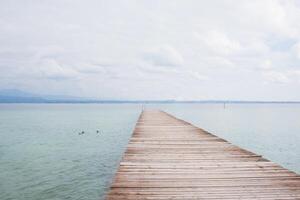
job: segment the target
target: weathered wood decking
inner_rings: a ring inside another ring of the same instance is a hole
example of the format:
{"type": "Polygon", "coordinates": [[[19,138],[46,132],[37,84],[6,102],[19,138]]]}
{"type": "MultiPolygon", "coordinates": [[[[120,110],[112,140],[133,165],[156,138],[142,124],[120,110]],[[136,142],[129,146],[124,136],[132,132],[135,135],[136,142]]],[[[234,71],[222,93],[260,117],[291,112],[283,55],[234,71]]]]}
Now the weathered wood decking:
{"type": "Polygon", "coordinates": [[[106,197],[107,200],[132,199],[227,199],[300,199],[300,176],[276,164],[265,159],[260,156],[233,145],[228,142],[209,133],[186,122],[160,111],[144,111],[140,117],[126,151],[121,162],[113,183],[106,197]]]}

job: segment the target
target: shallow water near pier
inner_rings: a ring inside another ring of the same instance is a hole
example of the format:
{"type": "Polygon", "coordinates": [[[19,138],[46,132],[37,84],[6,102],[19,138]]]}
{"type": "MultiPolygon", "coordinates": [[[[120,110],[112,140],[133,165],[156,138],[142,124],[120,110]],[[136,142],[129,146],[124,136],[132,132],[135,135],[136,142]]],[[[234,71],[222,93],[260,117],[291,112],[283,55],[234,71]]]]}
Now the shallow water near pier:
{"type": "MultiPolygon", "coordinates": [[[[0,200],[37,200],[42,199],[47,200],[62,199],[99,200],[103,199],[116,171],[120,160],[132,133],[136,121],[141,111],[141,105],[135,104],[0,104],[0,200]],[[85,134],[79,134],[82,130],[85,134]]],[[[183,119],[233,143],[263,156],[291,170],[300,173],[300,104],[227,104],[225,108],[222,104],[154,104],[146,105],[146,109],[162,109],[179,118],[183,119]]]]}

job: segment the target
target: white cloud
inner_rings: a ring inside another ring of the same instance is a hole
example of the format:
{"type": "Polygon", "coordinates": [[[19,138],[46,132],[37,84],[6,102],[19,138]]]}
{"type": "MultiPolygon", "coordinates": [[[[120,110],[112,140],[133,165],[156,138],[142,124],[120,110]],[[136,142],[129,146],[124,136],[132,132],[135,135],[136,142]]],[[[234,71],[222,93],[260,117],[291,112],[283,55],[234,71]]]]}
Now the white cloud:
{"type": "Polygon", "coordinates": [[[268,82],[272,82],[284,84],[288,83],[290,80],[287,75],[281,72],[271,71],[266,71],[268,72],[264,72],[263,74],[265,78],[268,82]]]}
{"type": "Polygon", "coordinates": [[[148,62],[154,65],[159,66],[168,66],[172,67],[177,66],[181,66],[184,62],[184,60],[182,56],[175,48],[168,45],[164,45],[159,47],[153,48],[146,50],[143,54],[143,59],[148,62]]]}
{"type": "Polygon", "coordinates": [[[222,99],[270,99],[273,94],[258,90],[274,91],[274,97],[284,93],[285,97],[300,101],[300,93],[294,91],[300,87],[298,71],[300,56],[300,6],[297,1],[289,0],[284,1],[278,0],[229,1],[225,0],[200,1],[196,0],[186,1],[177,0],[156,2],[143,0],[139,1],[124,0],[100,1],[95,0],[79,1],[57,0],[37,2],[30,0],[26,1],[0,1],[0,88],[13,87],[31,90],[35,92],[64,93],[105,98],[133,98],[149,99],[170,98],[191,99],[195,98],[222,99]],[[284,86],[285,92],[279,89],[284,86]],[[287,93],[297,94],[288,96],[287,93]]]}
{"type": "Polygon", "coordinates": [[[203,81],[209,80],[209,78],[207,76],[203,75],[198,72],[192,71],[188,71],[188,74],[194,78],[198,80],[203,81]]]}
{"type": "Polygon", "coordinates": [[[272,69],[272,61],[269,59],[267,59],[263,61],[260,67],[262,69],[267,70],[272,69]]]}
{"type": "Polygon", "coordinates": [[[295,80],[293,81],[300,83],[300,69],[296,69],[294,70],[290,70],[288,71],[288,75],[293,79],[295,80]]]}
{"type": "Polygon", "coordinates": [[[241,46],[239,42],[235,40],[231,39],[225,34],[223,32],[212,30],[214,31],[209,31],[201,33],[195,32],[194,33],[195,37],[205,46],[207,50],[211,50],[213,52],[217,54],[226,55],[233,54],[240,51],[241,50],[241,46]]]}
{"type": "Polygon", "coordinates": [[[294,45],[292,49],[297,58],[300,60],[300,42],[299,42],[295,44],[294,45]]]}
{"type": "Polygon", "coordinates": [[[43,77],[56,80],[72,79],[76,79],[78,75],[78,72],[69,67],[60,65],[56,60],[50,59],[45,59],[40,62],[40,72],[43,79],[43,77]]]}

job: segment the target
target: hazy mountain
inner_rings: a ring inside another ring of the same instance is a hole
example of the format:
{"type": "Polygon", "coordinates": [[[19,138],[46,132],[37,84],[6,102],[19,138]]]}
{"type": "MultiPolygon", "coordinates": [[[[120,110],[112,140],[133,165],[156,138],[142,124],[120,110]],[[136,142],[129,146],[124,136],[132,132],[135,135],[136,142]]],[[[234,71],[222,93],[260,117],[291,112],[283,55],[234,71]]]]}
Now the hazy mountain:
{"type": "Polygon", "coordinates": [[[46,103],[65,102],[75,102],[88,101],[92,101],[93,99],[84,98],[60,95],[49,95],[35,94],[15,89],[3,89],[5,90],[0,90],[0,103],[46,103]]]}
{"type": "Polygon", "coordinates": [[[5,90],[0,90],[0,95],[3,96],[18,97],[31,97],[36,96],[36,95],[29,93],[19,90],[15,89],[3,89],[5,90]]]}
{"type": "Polygon", "coordinates": [[[300,103],[299,101],[251,101],[229,100],[201,100],[187,101],[165,100],[108,100],[103,100],[91,98],[78,97],[62,95],[53,95],[35,94],[15,89],[5,89],[0,91],[0,103],[138,103],[142,104],[153,103],[206,103],[220,103],[224,104],[231,103],[300,103]]]}

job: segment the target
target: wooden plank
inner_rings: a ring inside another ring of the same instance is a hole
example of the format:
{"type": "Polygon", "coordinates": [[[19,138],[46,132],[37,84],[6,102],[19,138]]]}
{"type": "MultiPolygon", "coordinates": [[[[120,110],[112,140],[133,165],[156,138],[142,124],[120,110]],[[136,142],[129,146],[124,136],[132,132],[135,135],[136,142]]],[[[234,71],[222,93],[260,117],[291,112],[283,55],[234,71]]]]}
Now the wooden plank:
{"type": "Polygon", "coordinates": [[[260,199],[264,200],[283,199],[296,199],[300,200],[300,177],[299,175],[284,168],[277,164],[265,159],[258,155],[234,145],[221,138],[214,135],[185,121],[178,119],[162,111],[152,111],[148,110],[142,112],[136,126],[109,191],[106,196],[106,200],[135,199],[233,199],[260,199]]]}

